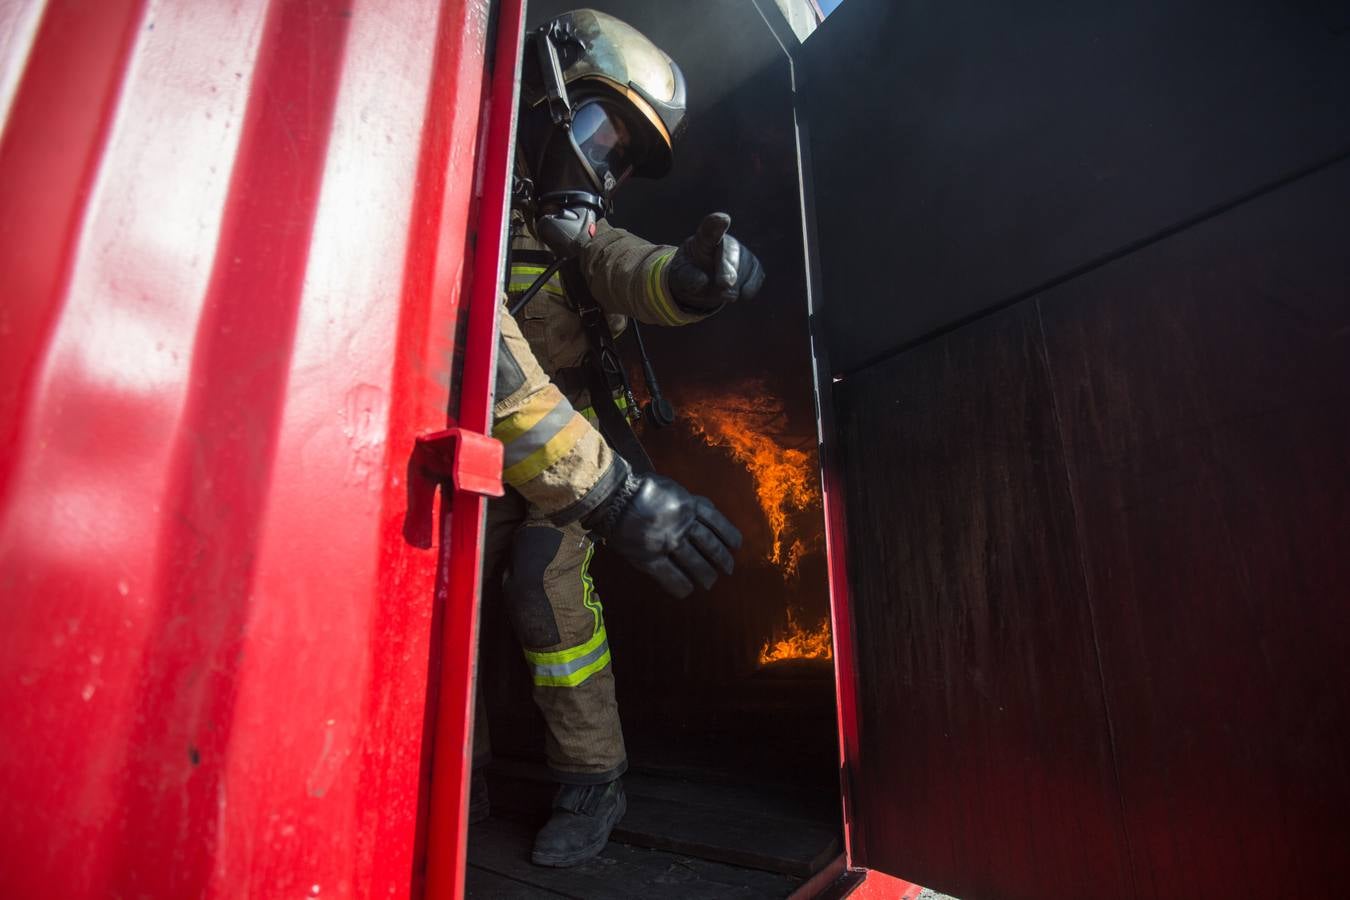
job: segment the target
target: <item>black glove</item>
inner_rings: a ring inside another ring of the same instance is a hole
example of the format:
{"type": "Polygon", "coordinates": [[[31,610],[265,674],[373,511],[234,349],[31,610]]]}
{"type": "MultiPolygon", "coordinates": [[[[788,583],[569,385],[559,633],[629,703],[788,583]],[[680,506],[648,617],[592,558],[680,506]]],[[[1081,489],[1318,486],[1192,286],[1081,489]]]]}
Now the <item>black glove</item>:
{"type": "Polygon", "coordinates": [[[667,268],[669,288],[680,305],[694,311],[715,311],[728,303],[742,299],[751,300],[758,292],[764,280],[764,270],[758,259],[740,242],[726,234],[731,221],[730,216],[719,211],[705,216],[695,234],[684,241],[672,258],[667,268]]]}
{"type": "Polygon", "coordinates": [[[581,524],[640,570],[650,575],[670,594],[682,598],[691,593],[695,584],[707,590],[716,582],[718,569],[730,576],[734,567],[732,552],[740,547],[742,538],[739,532],[706,498],[694,496],[673,480],[662,476],[646,474],[638,476],[629,475],[603,504],[581,520],[581,524]]]}

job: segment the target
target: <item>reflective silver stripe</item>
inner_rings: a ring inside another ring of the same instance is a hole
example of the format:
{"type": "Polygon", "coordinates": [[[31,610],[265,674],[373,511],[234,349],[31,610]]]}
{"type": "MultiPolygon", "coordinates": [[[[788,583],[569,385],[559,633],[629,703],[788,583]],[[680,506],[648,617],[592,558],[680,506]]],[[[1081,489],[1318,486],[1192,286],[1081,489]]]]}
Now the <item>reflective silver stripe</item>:
{"type": "Polygon", "coordinates": [[[542,448],[570,422],[575,413],[570,403],[564,397],[559,403],[528,430],[505,444],[503,466],[504,470],[522,461],[536,451],[542,448]]]}
{"type": "Polygon", "coordinates": [[[564,679],[578,672],[596,662],[609,652],[607,638],[586,655],[566,662],[551,664],[532,664],[533,673],[536,678],[541,677],[564,679]]]}

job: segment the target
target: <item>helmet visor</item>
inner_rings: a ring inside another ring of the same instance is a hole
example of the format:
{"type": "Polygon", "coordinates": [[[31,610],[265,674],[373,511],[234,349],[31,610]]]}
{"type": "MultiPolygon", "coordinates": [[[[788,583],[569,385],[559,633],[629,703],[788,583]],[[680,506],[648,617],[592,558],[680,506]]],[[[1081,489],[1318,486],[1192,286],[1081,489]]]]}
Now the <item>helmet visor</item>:
{"type": "Polygon", "coordinates": [[[606,193],[622,181],[632,168],[634,155],[632,132],[621,116],[607,102],[592,100],[579,105],[574,111],[571,127],[571,137],[584,163],[591,171],[597,185],[606,193]]]}

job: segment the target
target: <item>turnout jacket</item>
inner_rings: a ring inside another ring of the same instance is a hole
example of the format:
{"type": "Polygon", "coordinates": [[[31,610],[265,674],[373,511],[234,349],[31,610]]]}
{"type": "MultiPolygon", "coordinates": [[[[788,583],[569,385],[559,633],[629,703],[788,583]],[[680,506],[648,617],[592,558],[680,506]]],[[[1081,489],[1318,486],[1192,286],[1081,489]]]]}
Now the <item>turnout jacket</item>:
{"type": "MultiPolygon", "coordinates": [[[[568,298],[559,274],[555,274],[515,319],[504,302],[500,310],[493,434],[505,447],[503,479],[556,525],[569,525],[597,507],[628,474],[628,465],[614,453],[596,429],[584,378],[562,378],[566,393],[554,380],[581,366],[590,348],[578,313],[568,298]]],[[[631,316],[644,324],[682,326],[705,318],[709,314],[683,308],[669,291],[665,271],[676,247],[653,244],[601,220],[580,259],[582,273],[598,305],[607,313],[610,330],[617,337],[631,316]]],[[[550,264],[550,251],[522,229],[512,242],[512,263],[507,285],[509,294],[522,293],[550,264]]]]}

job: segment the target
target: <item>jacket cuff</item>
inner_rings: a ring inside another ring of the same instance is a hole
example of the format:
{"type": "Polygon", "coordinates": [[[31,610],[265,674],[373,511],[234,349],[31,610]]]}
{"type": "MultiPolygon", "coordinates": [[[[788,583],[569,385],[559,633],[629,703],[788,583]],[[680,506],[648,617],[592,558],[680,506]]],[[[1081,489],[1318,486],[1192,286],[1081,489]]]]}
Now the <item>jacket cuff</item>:
{"type": "Polygon", "coordinates": [[[631,472],[631,467],[627,461],[617,453],[613,453],[610,465],[590,489],[577,501],[548,517],[557,527],[564,527],[579,520],[602,506],[627,479],[631,472]]]}

